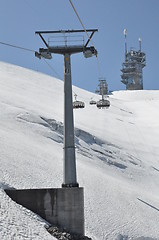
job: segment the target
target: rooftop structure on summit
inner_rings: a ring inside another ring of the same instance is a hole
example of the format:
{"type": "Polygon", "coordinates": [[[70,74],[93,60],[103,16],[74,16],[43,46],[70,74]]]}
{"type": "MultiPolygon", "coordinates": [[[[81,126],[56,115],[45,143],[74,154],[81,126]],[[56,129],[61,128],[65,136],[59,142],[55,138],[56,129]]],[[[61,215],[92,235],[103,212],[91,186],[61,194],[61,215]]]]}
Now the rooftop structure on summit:
{"type": "Polygon", "coordinates": [[[125,41],[125,61],[122,65],[121,73],[122,71],[121,78],[121,82],[126,85],[126,90],[143,90],[143,75],[142,71],[143,69],[146,65],[146,55],[145,53],[141,51],[141,38],[139,38],[139,49],[138,51],[134,50],[131,48],[129,52],[127,52],[127,46],[126,37],[127,33],[126,29],[124,29],[125,41]]]}

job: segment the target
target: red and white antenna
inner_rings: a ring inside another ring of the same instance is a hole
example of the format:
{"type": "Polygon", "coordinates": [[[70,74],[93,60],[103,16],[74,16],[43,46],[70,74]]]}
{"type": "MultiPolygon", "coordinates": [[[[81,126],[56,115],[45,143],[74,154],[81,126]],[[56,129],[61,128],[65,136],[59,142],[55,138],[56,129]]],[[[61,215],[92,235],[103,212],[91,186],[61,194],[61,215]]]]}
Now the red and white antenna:
{"type": "Polygon", "coordinates": [[[127,29],[124,29],[124,33],[123,31],[125,38],[125,60],[127,57],[127,43],[126,39],[127,35],[127,29]]]}

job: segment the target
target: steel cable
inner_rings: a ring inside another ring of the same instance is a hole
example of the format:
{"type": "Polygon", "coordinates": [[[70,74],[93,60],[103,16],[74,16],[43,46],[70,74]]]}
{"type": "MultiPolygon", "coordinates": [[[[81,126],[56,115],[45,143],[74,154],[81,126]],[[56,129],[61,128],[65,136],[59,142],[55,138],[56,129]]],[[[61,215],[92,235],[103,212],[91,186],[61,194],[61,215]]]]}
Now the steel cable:
{"type": "MultiPolygon", "coordinates": [[[[69,0],[70,3],[74,11],[82,26],[85,32],[88,37],[88,38],[90,41],[93,47],[95,48],[95,47],[86,29],[78,13],[77,12],[77,11],[74,6],[72,2],[72,0],[69,0]]],[[[97,62],[98,72],[99,78],[101,75],[100,66],[98,56],[96,55],[97,62]]]]}

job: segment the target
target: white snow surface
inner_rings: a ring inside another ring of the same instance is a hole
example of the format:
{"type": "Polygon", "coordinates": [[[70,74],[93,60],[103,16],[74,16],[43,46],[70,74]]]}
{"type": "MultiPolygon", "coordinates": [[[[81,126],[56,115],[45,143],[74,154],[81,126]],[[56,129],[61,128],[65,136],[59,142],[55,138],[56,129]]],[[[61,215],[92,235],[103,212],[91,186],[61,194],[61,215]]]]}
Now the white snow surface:
{"type": "MultiPolygon", "coordinates": [[[[95,106],[89,105],[90,99],[99,100],[99,96],[73,86],[73,90],[78,96],[78,100],[84,101],[86,106],[84,109],[78,109],[74,110],[76,153],[78,183],[84,188],[85,196],[85,225],[86,235],[94,240],[137,239],[159,239],[159,118],[159,90],[127,91],[117,91],[108,96],[112,107],[108,109],[99,109],[95,106]]],[[[63,180],[63,86],[63,81],[54,78],[43,74],[5,63],[0,62],[0,239],[5,240],[38,239],[54,239],[45,229],[46,222],[38,216],[10,199],[3,190],[10,187],[18,189],[33,188],[52,188],[61,187],[63,180]]]]}

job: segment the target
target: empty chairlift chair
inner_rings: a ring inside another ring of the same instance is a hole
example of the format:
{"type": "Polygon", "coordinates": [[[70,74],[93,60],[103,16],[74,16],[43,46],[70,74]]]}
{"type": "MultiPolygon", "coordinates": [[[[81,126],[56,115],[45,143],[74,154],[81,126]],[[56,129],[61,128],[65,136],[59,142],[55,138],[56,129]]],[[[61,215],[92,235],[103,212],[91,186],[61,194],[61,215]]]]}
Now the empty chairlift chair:
{"type": "Polygon", "coordinates": [[[73,103],[73,109],[85,108],[83,107],[85,107],[85,103],[81,101],[77,101],[77,96],[75,93],[74,97],[75,95],[75,101],[73,103]]]}
{"type": "Polygon", "coordinates": [[[90,102],[88,103],[91,105],[96,105],[96,101],[91,98],[90,102]]]}

